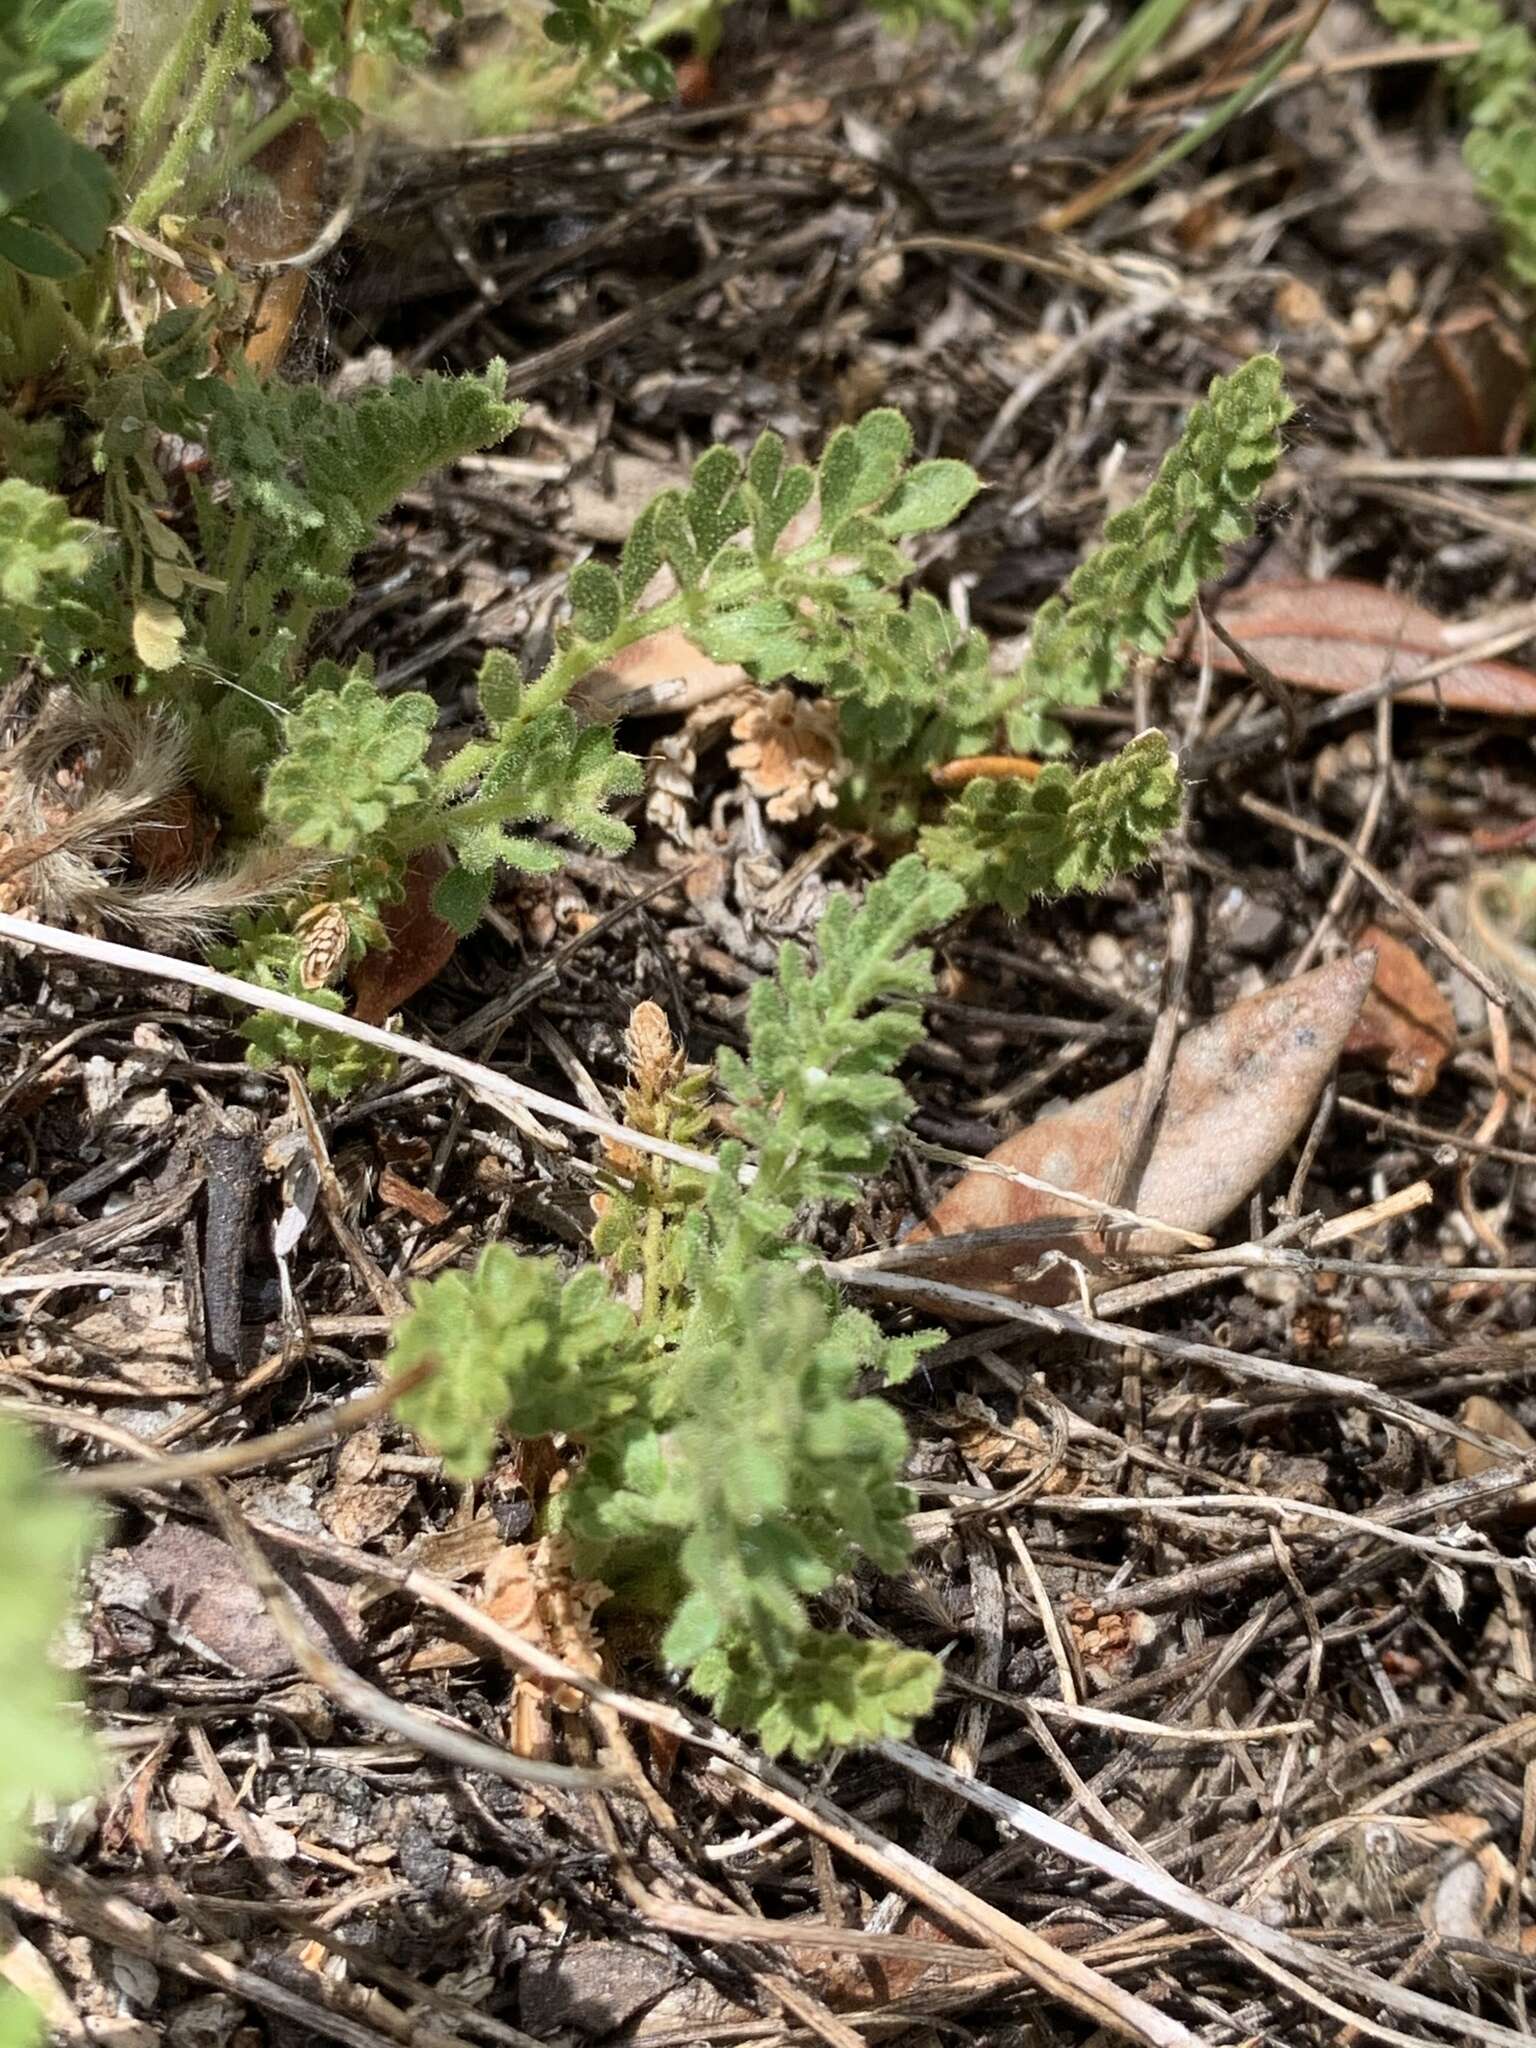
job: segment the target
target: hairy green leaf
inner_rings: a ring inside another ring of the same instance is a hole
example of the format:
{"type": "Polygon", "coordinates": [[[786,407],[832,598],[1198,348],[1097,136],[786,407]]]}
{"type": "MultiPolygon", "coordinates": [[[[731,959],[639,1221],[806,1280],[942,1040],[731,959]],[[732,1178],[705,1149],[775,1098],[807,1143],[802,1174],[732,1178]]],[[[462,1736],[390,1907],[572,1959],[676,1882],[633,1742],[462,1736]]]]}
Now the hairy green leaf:
{"type": "Polygon", "coordinates": [[[1076,774],[1062,764],[1049,764],[1036,780],[973,780],[938,824],[922,832],[922,850],[935,867],[957,878],[974,902],[993,902],[1018,915],[1037,897],[1104,888],[1113,877],[1144,862],[1180,816],[1181,794],[1176,760],[1161,732],[1140,734],[1110,760],[1076,774]]]}
{"type": "Polygon", "coordinates": [[[852,1194],[860,1177],[883,1166],[911,1105],[893,1070],[922,1030],[915,1001],[932,988],[930,959],[912,948],[918,936],[955,914],[965,897],[957,883],[910,855],[871,887],[857,912],[846,896],[833,895],[818,931],[822,965],[812,974],[799,947],[784,946],[775,978],[755,984],[747,1008],[751,1047],[745,1061],[727,1050],[719,1061],[723,1083],[741,1106],[737,1121],[743,1135],[760,1149],[762,1195],[787,1203],[852,1194]]]}
{"type": "Polygon", "coordinates": [[[437,715],[433,699],[419,693],[382,698],[369,677],[354,673],[336,690],[315,689],[285,720],[285,751],[271,767],[262,803],[267,820],[294,845],[341,855],[358,854],[381,836],[400,813],[416,811],[430,792],[425,750],[437,715]]]}
{"type": "Polygon", "coordinates": [[[537,1436],[559,1431],[581,1438],[635,1410],[643,1387],[637,1330],[630,1313],[608,1296],[600,1270],[591,1266],[567,1278],[552,1259],[524,1257],[505,1246],[492,1245],[471,1273],[447,1273],[416,1289],[413,1311],[396,1327],[389,1369],[396,1377],[422,1364],[432,1368],[428,1379],[402,1396],[397,1413],[439,1453],[452,1476],[472,1479],[487,1470],[498,1428],[516,1436],[537,1436]]]}
{"type": "Polygon", "coordinates": [[[1173,628],[1189,612],[1201,583],[1220,571],[1223,546],[1252,531],[1253,507],[1281,457],[1279,429],[1292,411],[1277,358],[1258,355],[1228,377],[1213,379],[1207,398],[1193,409],[1181,436],[1143,497],[1107,522],[1102,543],[1072,575],[1064,595],[1050,600],[1035,617],[1028,657],[1010,707],[1010,739],[1020,748],[1053,749],[1056,740],[1047,715],[1052,706],[1098,703],[1123,685],[1132,653],[1161,653],[1173,628]]]}

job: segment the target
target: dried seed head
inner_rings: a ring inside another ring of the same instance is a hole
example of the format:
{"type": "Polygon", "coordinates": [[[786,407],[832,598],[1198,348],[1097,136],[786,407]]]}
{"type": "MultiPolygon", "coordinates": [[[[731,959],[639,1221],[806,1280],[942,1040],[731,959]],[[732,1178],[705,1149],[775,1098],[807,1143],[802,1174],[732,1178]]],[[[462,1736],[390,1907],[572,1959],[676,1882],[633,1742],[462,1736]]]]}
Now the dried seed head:
{"type": "Polygon", "coordinates": [[[683,1052],[674,1044],[668,1019],[658,1004],[648,1000],[633,1007],[625,1036],[626,1054],[636,1092],[643,1100],[654,1101],[660,1098],[682,1078],[685,1062],[683,1052]]]}
{"type": "Polygon", "coordinates": [[[300,977],[302,988],[312,991],[329,985],[346,961],[350,939],[350,924],[345,908],[339,903],[330,902],[314,906],[297,921],[296,930],[301,939],[300,977]]]}
{"type": "Polygon", "coordinates": [[[791,821],[815,810],[831,808],[848,766],[840,744],[836,706],[823,700],[804,700],[788,689],[778,689],[752,703],[734,719],[731,730],[738,743],[727,756],[753,794],[766,799],[767,817],[777,822],[791,821]]]}

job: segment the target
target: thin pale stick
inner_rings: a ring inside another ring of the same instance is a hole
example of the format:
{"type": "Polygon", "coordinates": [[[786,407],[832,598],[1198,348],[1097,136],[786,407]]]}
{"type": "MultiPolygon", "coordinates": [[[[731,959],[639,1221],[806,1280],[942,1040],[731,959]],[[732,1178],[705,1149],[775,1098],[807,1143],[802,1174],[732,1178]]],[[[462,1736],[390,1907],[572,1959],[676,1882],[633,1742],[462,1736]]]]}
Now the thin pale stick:
{"type": "Polygon", "coordinates": [[[449,1074],[502,1109],[512,1105],[620,1144],[702,1172],[715,1173],[718,1163],[710,1155],[635,1130],[529,1087],[476,1062],[278,991],[264,989],[189,961],[0,913],[0,939],[148,977],[174,981],[255,1009],[271,1012],[449,1074]]]}

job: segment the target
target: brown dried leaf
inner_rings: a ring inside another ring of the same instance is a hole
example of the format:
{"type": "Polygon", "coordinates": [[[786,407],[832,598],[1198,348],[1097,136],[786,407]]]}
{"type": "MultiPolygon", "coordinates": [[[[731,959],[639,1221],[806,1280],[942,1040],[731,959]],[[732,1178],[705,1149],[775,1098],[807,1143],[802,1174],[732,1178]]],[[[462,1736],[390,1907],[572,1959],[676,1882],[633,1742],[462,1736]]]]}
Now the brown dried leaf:
{"type": "MultiPolygon", "coordinates": [[[[302,119],[273,140],[253,162],[260,177],[240,184],[243,197],[225,227],[224,253],[243,267],[253,268],[299,254],[310,245],[329,212],[324,180],[331,150],[317,122],[302,119]]],[[[310,266],[299,265],[265,278],[251,278],[241,284],[239,298],[246,320],[242,357],[258,376],[265,377],[281,364],[309,288],[310,266]]],[[[166,268],[160,281],[178,306],[205,305],[207,291],[183,268],[166,268]]]]}
{"type": "Polygon", "coordinates": [[[1156,1640],[1159,1628],[1151,1616],[1139,1610],[1096,1612],[1091,1602],[1074,1598],[1064,1611],[1085,1676],[1097,1690],[1106,1690],[1130,1677],[1136,1668],[1140,1652],[1156,1640]]]}
{"type": "Polygon", "coordinates": [[[344,1543],[358,1549],[377,1539],[395,1524],[414,1495],[414,1485],[409,1479],[390,1483],[342,1481],[318,1498],[317,1509],[330,1532],[344,1543]]]}
{"type": "MultiPolygon", "coordinates": [[[[1374,972],[1375,956],[1369,952],[1341,958],[1235,1005],[1180,1040],[1144,1164],[1127,1177],[1120,1204],[1186,1231],[1207,1231],[1222,1222],[1259,1183],[1303,1127],[1358,1015],[1374,972]]],[[[906,1242],[916,1244],[953,1234],[1027,1223],[1060,1224],[1060,1233],[934,1261],[932,1276],[953,1284],[1043,1303],[1064,1301],[1076,1290],[1073,1273],[1059,1268],[1031,1278],[1028,1271],[1046,1250],[1064,1252],[1083,1267],[1091,1284],[1103,1284],[1104,1233],[1084,1227],[1093,1215],[993,1174],[972,1171],[956,1184],[906,1242]]],[[[1008,1167],[1088,1197],[1102,1197],[1135,1106],[1141,1077],[1136,1072],[1009,1138],[988,1155],[988,1163],[1008,1167]]],[[[1176,1250],[1176,1240],[1152,1229],[1129,1232],[1124,1248],[1145,1251],[1176,1250]]]]}
{"type": "Polygon", "coordinates": [[[525,2029],[543,2039],[604,2039],[622,2030],[626,2039],[645,2011],[676,1981],[680,1966],[671,1956],[630,1941],[575,1940],[545,1954],[531,1956],[521,1967],[518,1977],[519,2017],[525,2029]]]}
{"type": "MultiPolygon", "coordinates": [[[[269,1615],[261,1593],[250,1583],[232,1549],[220,1538],[196,1525],[167,1521],[128,1552],[116,1553],[144,1576],[156,1611],[178,1640],[189,1640],[232,1670],[252,1679],[272,1679],[294,1669],[294,1658],[269,1615]]],[[[338,1589],[275,1554],[269,1560],[294,1595],[308,1633],[331,1654],[350,1664],[357,1652],[356,1623],[338,1589]]]]}
{"type": "Polygon", "coordinates": [[[1495,1841],[1489,1820],[1472,1813],[1453,1812],[1420,1822],[1416,1835],[1421,1843],[1447,1847],[1452,1853],[1441,1859],[1431,1890],[1421,1906],[1422,1921],[1431,1932],[1449,1940],[1480,1940],[1489,1938],[1489,1922],[1515,1873],[1495,1841]]]}
{"type": "Polygon", "coordinates": [[[432,908],[432,893],[448,868],[447,856],[436,848],[414,856],[407,872],[404,899],[387,908],[382,919],[391,944],[387,948],[370,951],[353,968],[349,979],[354,995],[353,1013],[359,1020],[378,1026],[431,981],[453,956],[459,936],[432,908]]]}
{"type": "Polygon", "coordinates": [[[412,1183],[394,1165],[386,1165],[380,1175],[378,1185],[379,1199],[386,1205],[403,1211],[425,1226],[435,1228],[446,1222],[451,1213],[450,1207],[435,1194],[412,1183]]]}
{"type": "MultiPolygon", "coordinates": [[[[1252,584],[1223,598],[1214,615],[1239,644],[1290,685],[1323,693],[1342,694],[1378,683],[1390,675],[1405,674],[1457,651],[1447,624],[1425,608],[1399,595],[1360,581],[1338,578],[1324,581],[1282,580],[1252,584]]],[[[1399,692],[1399,701],[1507,717],[1536,717],[1536,674],[1507,662],[1486,660],[1461,663],[1434,680],[1399,692]]],[[[1222,674],[1243,674],[1241,661],[1211,635],[1208,656],[1222,674]]],[[[1173,650],[1183,655],[1193,643],[1191,628],[1184,628],[1173,650]]]]}
{"type": "Polygon", "coordinates": [[[1514,455],[1523,442],[1529,407],[1530,362],[1518,336],[1490,306],[1471,306],[1452,313],[1432,328],[1417,323],[1389,377],[1386,396],[1392,442],[1401,455],[1425,458],[1514,455]]]}
{"type": "MultiPolygon", "coordinates": [[[[1464,1403],[1458,1418],[1463,1425],[1508,1443],[1514,1456],[1519,1457],[1536,1452],[1536,1438],[1498,1402],[1484,1395],[1474,1395],[1464,1403]]],[[[1491,1452],[1461,1439],[1455,1444],[1455,1465],[1458,1478],[1468,1479],[1482,1476],[1502,1462],[1491,1452]]],[[[1529,1522],[1536,1519],[1536,1481],[1507,1496],[1499,1511],[1510,1520],[1529,1522]]]]}
{"type": "Polygon", "coordinates": [[[720,663],[701,653],[678,627],[661,630],[618,651],[608,661],[591,670],[577,685],[572,700],[589,717],[641,716],[688,710],[723,696],[748,681],[745,669],[737,664],[720,663]]]}
{"type": "Polygon", "coordinates": [[[1377,968],[1358,1020],[1345,1043],[1344,1051],[1385,1067],[1397,1093],[1418,1097],[1432,1091],[1443,1063],[1456,1046],[1457,1029],[1453,1006],[1415,953],[1401,940],[1373,923],[1358,934],[1357,945],[1377,952],[1377,968]]]}

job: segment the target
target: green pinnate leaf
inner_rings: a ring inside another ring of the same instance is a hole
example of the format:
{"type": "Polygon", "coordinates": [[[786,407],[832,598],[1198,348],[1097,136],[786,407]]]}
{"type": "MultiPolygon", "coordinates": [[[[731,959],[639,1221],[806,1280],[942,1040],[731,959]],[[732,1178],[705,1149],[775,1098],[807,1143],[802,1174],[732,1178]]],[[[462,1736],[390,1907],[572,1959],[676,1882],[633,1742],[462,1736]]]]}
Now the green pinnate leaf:
{"type": "Polygon", "coordinates": [[[0,261],[27,273],[51,279],[74,277],[101,247],[115,212],[116,183],[103,157],[66,133],[38,99],[22,96],[7,100],[0,80],[0,261]]]}
{"type": "Polygon", "coordinates": [[[802,1637],[787,1653],[771,1655],[749,1636],[740,1633],[706,1654],[693,1669],[692,1682],[724,1723],[752,1728],[768,1755],[788,1753],[809,1761],[828,1751],[905,1738],[936,1702],[942,1669],[934,1658],[896,1645],[816,1632],[802,1637]]]}
{"type": "Polygon", "coordinates": [[[116,21],[114,0],[15,0],[5,11],[0,38],[0,100],[19,87],[40,98],[69,81],[106,53],[116,21]]]}
{"type": "Polygon", "coordinates": [[[1376,0],[1376,12],[1399,34],[1417,43],[1469,44],[1462,54],[1438,60],[1454,84],[1461,112],[1478,129],[1514,127],[1536,115],[1536,36],[1523,22],[1507,13],[1497,0],[1376,0]]]}
{"type": "Polygon", "coordinates": [[[824,448],[817,471],[817,485],[822,523],[826,527],[835,527],[853,511],[858,501],[862,465],[858,437],[852,427],[842,426],[835,431],[824,448]]]}
{"type": "Polygon", "coordinates": [[[709,563],[746,522],[746,503],[739,488],[743,465],[731,449],[719,445],[705,451],[696,461],[686,501],[689,526],[702,563],[709,563]]]}
{"type": "Polygon", "coordinates": [[[521,716],[524,693],[522,672],[516,660],[504,650],[492,649],[485,655],[477,676],[477,690],[481,707],[488,722],[497,731],[515,724],[521,716]]]}
{"type": "MultiPolygon", "coordinates": [[[[329,70],[340,70],[356,54],[372,54],[405,66],[420,65],[430,52],[430,41],[418,24],[415,0],[368,0],[364,6],[348,5],[346,0],[288,0],[314,60],[329,70]]],[[[460,11],[458,0],[445,0],[445,11],[456,18],[460,11]]]]}
{"type": "Polygon", "coordinates": [[[657,529],[655,500],[638,516],[621,551],[619,575],[623,607],[626,612],[634,610],[662,564],[662,545],[657,529]]]}
{"type": "Polygon", "coordinates": [[[891,537],[912,535],[936,530],[951,524],[968,506],[981,486],[977,474],[964,462],[938,458],[915,466],[900,482],[879,510],[878,524],[883,533],[891,537]]]}
{"type": "Polygon", "coordinates": [[[628,81],[657,101],[664,101],[670,98],[676,88],[676,74],[670,62],[658,50],[636,45],[622,51],[617,58],[618,69],[628,81]]]}
{"type": "Polygon", "coordinates": [[[1181,790],[1176,761],[1162,733],[1151,731],[1139,736],[1108,761],[1076,774],[1061,763],[1045,767],[1036,781],[977,779],[949,807],[941,823],[923,831],[922,850],[935,867],[956,877],[974,903],[994,902],[1013,914],[1022,913],[1034,898],[1105,887],[1114,876],[1144,862],[1181,815],[1181,790]]]}
{"type": "Polygon", "coordinates": [[[244,615],[265,632],[272,630],[274,604],[327,608],[344,602],[349,588],[343,573],[403,492],[442,464],[506,438],[522,417],[523,405],[504,400],[505,366],[495,362],[477,377],[403,376],[354,398],[332,397],[314,385],[259,380],[247,370],[231,380],[207,379],[198,395],[213,472],[229,484],[231,505],[251,536],[241,588],[244,615]]]}
{"type": "Polygon", "coordinates": [[[63,499],[34,484],[14,477],[0,481],[0,675],[17,657],[38,657],[57,647],[60,660],[67,656],[59,635],[65,612],[101,555],[106,536],[102,528],[71,515],[63,499]]]}
{"type": "Polygon", "coordinates": [[[433,890],[432,903],[433,912],[461,936],[467,936],[476,926],[489,906],[494,888],[494,875],[457,866],[444,875],[433,890]]]}
{"type": "Polygon", "coordinates": [[[1292,411],[1277,358],[1258,355],[1227,378],[1215,378],[1143,498],[1108,521],[1103,541],[1071,577],[1063,596],[1050,600],[1035,617],[1028,659],[1012,690],[1016,732],[1030,730],[1022,714],[1032,708],[1042,733],[1049,706],[1097,703],[1124,684],[1133,652],[1158,653],[1193,602],[1201,584],[1220,571],[1223,545],[1252,532],[1253,506],[1281,457],[1280,429],[1292,411]]]}
{"type": "Polygon", "coordinates": [[[1526,288],[1536,286],[1536,106],[1525,119],[1505,128],[1479,127],[1466,139],[1464,156],[1505,233],[1507,259],[1511,272],[1526,288]]]}
{"type": "Polygon", "coordinates": [[[688,501],[683,492],[674,489],[661,493],[649,508],[656,541],[661,557],[672,569],[681,587],[688,592],[697,589],[702,579],[705,565],[697,547],[688,513],[688,501]]]}
{"type": "Polygon", "coordinates": [[[813,975],[800,948],[784,946],[775,977],[755,985],[748,1003],[750,1049],[747,1061],[721,1058],[721,1080],[740,1105],[739,1127],[761,1150],[760,1179],[769,1198],[793,1202],[852,1193],[859,1176],[878,1170],[887,1160],[910,1104],[893,1071],[922,1030],[915,1001],[931,989],[931,963],[913,942],[961,908],[965,891],[954,881],[909,855],[871,886],[857,911],[847,896],[832,896],[818,932],[822,964],[813,975]],[[889,1007],[867,1014],[877,1002],[889,1007]]]}

